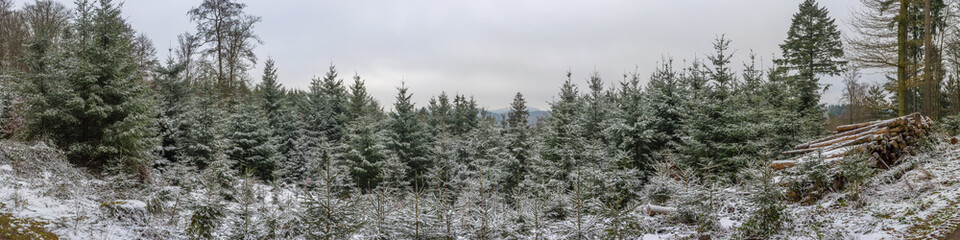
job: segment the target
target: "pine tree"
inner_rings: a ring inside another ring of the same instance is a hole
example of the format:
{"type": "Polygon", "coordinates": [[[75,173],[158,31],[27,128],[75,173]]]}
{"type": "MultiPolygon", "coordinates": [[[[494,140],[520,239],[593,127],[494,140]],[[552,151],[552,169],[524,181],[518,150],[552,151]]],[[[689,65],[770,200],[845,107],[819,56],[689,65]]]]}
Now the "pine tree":
{"type": "MultiPolygon", "coordinates": [[[[662,151],[669,149],[676,144],[680,142],[682,111],[679,107],[683,101],[681,94],[680,83],[679,77],[677,72],[673,70],[672,61],[668,60],[659,67],[651,76],[646,88],[645,98],[642,105],[644,114],[641,117],[641,125],[645,129],[649,129],[650,140],[645,148],[650,149],[648,155],[655,156],[662,151]]],[[[651,162],[640,164],[636,167],[643,170],[650,170],[651,162]]],[[[634,153],[633,158],[642,157],[642,154],[634,153]]]]}
{"type": "Polygon", "coordinates": [[[604,82],[600,77],[598,71],[591,74],[588,82],[589,92],[583,96],[583,111],[581,111],[580,121],[583,122],[583,135],[587,141],[592,141],[600,143],[605,143],[608,141],[602,131],[607,128],[606,125],[610,123],[609,120],[613,106],[609,92],[604,90],[604,82]]]}
{"type": "Polygon", "coordinates": [[[261,82],[257,89],[259,92],[260,107],[269,121],[268,126],[272,129],[276,129],[281,126],[285,94],[284,90],[278,81],[277,70],[273,59],[268,59],[265,64],[264,71],[261,82]]]}
{"type": "MultiPolygon", "coordinates": [[[[511,193],[512,196],[519,194],[519,186],[526,178],[529,172],[528,165],[531,158],[533,141],[532,143],[531,129],[528,124],[529,113],[526,106],[526,101],[521,93],[517,92],[511,104],[511,110],[507,114],[506,126],[505,133],[506,149],[508,156],[503,163],[504,179],[501,180],[501,193],[511,193]]],[[[508,200],[508,202],[514,202],[514,200],[508,200]]]]}
{"type": "Polygon", "coordinates": [[[343,133],[345,111],[347,100],[347,95],[345,87],[343,85],[343,80],[338,78],[338,73],[335,66],[331,65],[328,71],[323,78],[316,78],[311,81],[308,97],[309,102],[308,113],[306,116],[310,137],[317,139],[323,139],[338,144],[343,133]]]}
{"type": "Polygon", "coordinates": [[[691,96],[684,104],[688,111],[684,120],[684,137],[677,150],[681,157],[681,163],[687,167],[699,170],[699,174],[708,175],[721,173],[732,174],[737,172],[743,163],[732,157],[739,155],[739,144],[745,142],[745,136],[740,136],[735,130],[736,126],[742,122],[737,115],[738,109],[730,106],[739,106],[734,97],[737,81],[729,66],[731,55],[727,54],[730,41],[721,36],[714,44],[716,54],[707,57],[712,63],[713,70],[703,70],[696,62],[693,68],[688,71],[685,81],[688,85],[686,90],[691,96]],[[715,164],[717,167],[708,167],[715,164]]]}
{"type": "Polygon", "coordinates": [[[375,99],[368,95],[364,82],[359,75],[355,75],[353,84],[349,87],[350,91],[345,115],[347,120],[343,136],[344,156],[350,165],[350,171],[351,177],[360,189],[366,192],[376,188],[383,179],[380,173],[379,164],[390,156],[386,144],[386,136],[383,130],[384,124],[381,110],[375,99]]]}
{"type": "Polygon", "coordinates": [[[236,197],[236,192],[235,185],[237,172],[231,169],[234,163],[228,159],[220,151],[214,155],[214,159],[210,159],[210,166],[203,171],[201,184],[204,188],[205,194],[202,194],[200,201],[193,206],[194,210],[190,218],[186,231],[190,239],[215,239],[224,218],[227,214],[223,201],[233,201],[236,197]]]}
{"type": "Polygon", "coordinates": [[[213,89],[207,86],[199,86],[194,88],[200,93],[194,96],[187,107],[186,111],[179,120],[180,127],[184,129],[183,136],[179,142],[177,147],[178,151],[177,156],[178,162],[186,163],[200,170],[205,169],[215,157],[216,153],[222,150],[222,145],[219,140],[223,138],[223,123],[220,121],[228,116],[217,105],[215,96],[207,90],[213,89]]]}
{"type": "Polygon", "coordinates": [[[468,100],[464,95],[457,95],[454,99],[454,106],[452,114],[452,134],[455,136],[460,136],[466,134],[472,130],[477,128],[480,123],[480,110],[477,105],[475,100],[471,96],[468,100]]]}
{"type": "MultiPolygon", "coordinates": [[[[167,62],[166,66],[158,67],[155,71],[157,76],[154,78],[159,91],[157,124],[160,146],[155,151],[158,156],[166,163],[177,161],[177,156],[180,151],[180,142],[183,141],[185,131],[182,119],[189,106],[191,100],[190,89],[185,78],[181,75],[185,69],[186,65],[182,63],[174,63],[171,57],[167,62]]],[[[158,162],[157,165],[165,165],[158,162]]]]}
{"type": "Polygon", "coordinates": [[[453,107],[450,103],[449,97],[445,92],[441,92],[441,94],[431,98],[428,103],[427,107],[429,116],[427,122],[431,128],[432,133],[435,135],[452,134],[453,125],[455,120],[453,114],[453,107]]]}
{"type": "Polygon", "coordinates": [[[407,165],[409,170],[406,179],[410,184],[423,186],[427,181],[427,171],[434,165],[429,161],[430,151],[428,144],[432,141],[427,133],[424,125],[418,118],[414,105],[411,101],[412,94],[407,93],[408,89],[404,86],[400,86],[394,107],[394,112],[390,113],[389,130],[389,136],[390,140],[388,147],[391,151],[397,155],[399,161],[407,165]]]}
{"type": "Polygon", "coordinates": [[[270,130],[266,128],[267,121],[260,111],[255,105],[247,103],[240,103],[235,105],[230,118],[228,129],[230,129],[225,136],[227,138],[228,146],[225,152],[227,156],[237,164],[236,168],[241,171],[252,171],[257,178],[264,181],[270,181],[274,179],[277,163],[276,144],[270,130]]]}
{"type": "Polygon", "coordinates": [[[302,120],[295,116],[299,116],[298,112],[290,110],[286,110],[285,116],[290,116],[288,120],[284,121],[284,130],[285,136],[281,137],[283,142],[280,146],[284,157],[279,158],[278,175],[284,181],[290,183],[299,183],[307,179],[308,175],[308,164],[312,159],[316,158],[317,150],[315,143],[310,142],[313,140],[306,134],[306,128],[302,120]]]}
{"type": "Polygon", "coordinates": [[[797,110],[802,116],[818,118],[822,115],[819,104],[820,98],[820,88],[817,76],[822,74],[830,76],[834,76],[841,73],[846,61],[842,60],[843,56],[843,47],[840,37],[840,32],[835,24],[835,20],[828,16],[827,8],[822,7],[813,0],[806,0],[799,5],[799,12],[793,15],[792,22],[787,34],[787,39],[780,46],[784,58],[776,62],[791,70],[797,71],[797,76],[792,84],[797,91],[798,101],[797,110]]]}
{"type": "Polygon", "coordinates": [[[377,187],[383,179],[381,175],[380,166],[381,162],[386,160],[390,155],[386,145],[383,144],[387,142],[383,129],[383,122],[374,116],[364,116],[355,120],[348,125],[343,139],[346,146],[345,157],[350,164],[351,176],[357,184],[359,188],[365,191],[371,190],[377,187]]]}
{"type": "Polygon", "coordinates": [[[578,121],[581,104],[576,86],[570,80],[570,75],[568,71],[566,80],[560,91],[559,99],[551,103],[551,113],[543,134],[542,145],[540,149],[540,161],[534,163],[536,167],[537,181],[544,184],[549,184],[555,187],[566,186],[571,180],[567,177],[574,169],[577,162],[581,160],[579,155],[584,149],[581,136],[582,127],[578,121]]]}
{"type": "Polygon", "coordinates": [[[155,146],[153,124],[154,110],[141,80],[144,76],[130,55],[132,45],[131,30],[123,18],[120,8],[108,0],[102,0],[95,4],[84,1],[78,2],[76,21],[70,25],[71,35],[65,42],[65,53],[58,58],[57,69],[51,72],[55,77],[39,79],[34,86],[35,96],[32,100],[30,128],[38,135],[48,137],[58,146],[64,149],[71,162],[98,171],[108,167],[122,166],[122,171],[135,172],[137,168],[149,163],[149,151],[155,146]]]}
{"type": "Polygon", "coordinates": [[[350,237],[362,227],[362,223],[359,214],[356,197],[353,192],[355,186],[350,179],[347,163],[338,155],[330,151],[330,142],[322,142],[319,151],[319,156],[311,165],[313,176],[316,176],[314,190],[308,193],[305,200],[306,208],[300,219],[309,227],[306,232],[308,237],[314,239],[342,239],[350,237]]]}
{"type": "Polygon", "coordinates": [[[369,116],[378,119],[383,118],[383,113],[379,104],[368,92],[365,85],[365,81],[362,80],[360,76],[355,74],[353,78],[354,82],[349,87],[349,99],[347,100],[347,104],[345,112],[346,114],[345,118],[348,123],[351,121],[355,121],[364,116],[369,116]]]}

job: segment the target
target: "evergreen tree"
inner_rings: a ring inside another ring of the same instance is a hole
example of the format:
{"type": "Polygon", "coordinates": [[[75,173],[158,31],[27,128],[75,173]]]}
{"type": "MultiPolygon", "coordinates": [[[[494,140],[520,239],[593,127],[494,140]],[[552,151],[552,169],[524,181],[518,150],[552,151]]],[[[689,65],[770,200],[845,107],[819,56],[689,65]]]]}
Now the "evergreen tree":
{"type": "Polygon", "coordinates": [[[427,171],[434,165],[429,160],[430,153],[429,143],[432,142],[424,125],[419,119],[413,103],[411,100],[412,94],[407,93],[408,89],[403,85],[398,88],[398,92],[394,106],[394,112],[390,113],[389,130],[389,141],[388,148],[397,155],[399,161],[407,165],[409,170],[406,179],[410,184],[417,185],[422,185],[426,183],[427,171]]]}
{"type": "MultiPolygon", "coordinates": [[[[673,70],[672,61],[668,61],[660,66],[651,76],[646,88],[645,98],[642,105],[644,114],[639,118],[643,119],[641,125],[644,129],[648,129],[649,141],[646,148],[650,151],[648,155],[656,156],[657,153],[670,148],[680,142],[682,112],[679,108],[683,102],[679,77],[677,72],[673,70]]],[[[642,164],[638,164],[638,168],[644,170],[650,170],[650,162],[642,164]]],[[[641,157],[641,153],[636,153],[632,154],[634,158],[641,157]]]]}
{"type": "Polygon", "coordinates": [[[177,158],[178,162],[186,163],[201,170],[206,168],[215,157],[216,153],[222,150],[222,145],[219,140],[223,138],[223,124],[221,120],[227,116],[217,105],[215,96],[207,91],[212,89],[212,86],[201,86],[195,87],[199,93],[190,101],[185,113],[179,119],[179,123],[184,132],[177,146],[178,151],[177,158]]]}
{"type": "Polygon", "coordinates": [[[230,118],[228,129],[230,129],[225,136],[228,142],[228,147],[225,151],[226,155],[238,165],[235,167],[241,171],[252,171],[257,178],[266,181],[270,181],[274,179],[277,162],[276,146],[270,130],[264,127],[267,125],[267,121],[260,111],[255,105],[246,103],[240,103],[235,105],[230,118]]]}
{"type": "Polygon", "coordinates": [[[503,164],[504,177],[501,181],[501,192],[506,193],[512,192],[518,195],[519,184],[523,182],[529,171],[528,166],[533,144],[532,140],[531,131],[528,122],[529,113],[526,106],[526,101],[519,91],[515,96],[511,105],[511,110],[507,114],[505,135],[506,145],[506,150],[509,156],[505,160],[503,164]]]}
{"type": "Polygon", "coordinates": [[[388,158],[390,154],[385,145],[387,141],[383,128],[383,122],[377,119],[373,116],[364,116],[348,124],[344,138],[344,143],[346,147],[345,157],[350,164],[351,176],[357,184],[359,188],[365,191],[371,190],[377,187],[383,179],[381,175],[380,166],[381,162],[388,158]]]}
{"type": "MultiPolygon", "coordinates": [[[[171,57],[167,62],[166,66],[158,67],[155,71],[157,76],[154,78],[159,92],[158,102],[157,130],[158,128],[160,147],[156,150],[156,154],[165,162],[177,161],[177,155],[180,151],[181,143],[186,136],[183,122],[181,121],[189,106],[191,99],[190,90],[185,78],[182,75],[186,65],[182,63],[174,63],[171,57]]],[[[157,163],[159,166],[164,164],[157,163]]]]}
{"type": "Polygon", "coordinates": [[[566,80],[560,90],[559,99],[551,103],[551,113],[544,130],[540,151],[540,160],[536,164],[536,172],[539,183],[551,185],[555,187],[566,186],[569,180],[568,176],[574,169],[577,162],[581,160],[580,155],[584,148],[581,136],[582,127],[578,121],[581,104],[576,86],[570,80],[570,75],[568,71],[566,80]]]}
{"type": "Polygon", "coordinates": [[[120,8],[108,0],[102,0],[95,4],[85,1],[78,2],[77,15],[70,27],[70,38],[65,40],[66,50],[56,65],[56,70],[49,72],[56,77],[43,77],[34,84],[35,96],[32,100],[30,127],[39,135],[48,137],[58,146],[64,149],[71,162],[98,171],[110,166],[121,166],[123,171],[132,172],[149,162],[149,151],[155,146],[153,125],[154,119],[153,106],[146,94],[142,81],[143,75],[130,54],[132,45],[131,30],[121,15],[120,8]]]}
{"type": "Polygon", "coordinates": [[[840,37],[840,32],[835,24],[835,20],[829,17],[827,9],[822,7],[813,0],[806,0],[799,5],[799,12],[793,15],[792,22],[787,34],[787,39],[780,46],[784,58],[776,61],[781,65],[798,73],[791,86],[797,91],[798,101],[797,110],[804,117],[820,118],[821,112],[819,104],[820,96],[820,89],[817,76],[822,74],[832,76],[840,74],[846,62],[842,60],[843,56],[843,47],[840,37]]]}
{"type": "Polygon", "coordinates": [[[331,65],[328,71],[323,78],[316,78],[311,81],[308,97],[309,103],[309,108],[307,118],[309,133],[312,138],[321,139],[335,143],[339,143],[342,135],[345,119],[345,112],[347,100],[347,95],[346,90],[343,84],[343,80],[338,78],[338,73],[335,66],[331,65]]]}
{"type": "Polygon", "coordinates": [[[598,71],[591,74],[588,82],[589,92],[583,96],[583,109],[580,121],[583,122],[583,136],[589,141],[595,141],[606,144],[607,140],[603,134],[603,131],[609,123],[609,119],[613,106],[608,92],[604,90],[603,81],[600,77],[598,71]]]}
{"type": "Polygon", "coordinates": [[[455,120],[453,114],[453,107],[450,103],[449,97],[444,91],[440,95],[433,97],[429,100],[427,108],[429,116],[427,122],[431,128],[432,133],[435,135],[441,135],[445,134],[452,135],[452,130],[455,120]]]}
{"type": "Polygon", "coordinates": [[[285,94],[284,90],[278,81],[277,70],[273,59],[268,59],[265,64],[264,71],[261,82],[257,89],[259,93],[260,107],[268,119],[269,128],[276,129],[281,126],[285,94]]]}
{"type": "Polygon", "coordinates": [[[478,127],[480,120],[480,111],[473,97],[467,98],[463,95],[457,95],[454,99],[453,106],[454,106],[452,114],[452,134],[455,136],[460,136],[465,134],[478,127]]]}
{"type": "Polygon", "coordinates": [[[368,95],[364,82],[359,75],[355,75],[353,84],[349,87],[350,91],[345,115],[347,120],[343,141],[345,148],[344,156],[350,165],[350,175],[360,189],[364,191],[369,191],[377,187],[382,180],[380,173],[379,164],[391,155],[385,145],[387,141],[383,130],[384,124],[381,110],[375,99],[368,95]]]}
{"type": "Polygon", "coordinates": [[[355,186],[350,179],[347,163],[335,153],[330,151],[330,143],[324,141],[319,149],[319,156],[311,163],[312,175],[316,176],[314,190],[307,195],[304,203],[307,207],[301,216],[301,221],[307,225],[307,236],[312,239],[340,239],[349,238],[363,226],[360,218],[355,195],[351,194],[355,186]]]}
{"type": "Polygon", "coordinates": [[[365,82],[361,79],[359,75],[353,75],[354,82],[349,87],[349,98],[347,102],[346,110],[345,110],[347,122],[354,121],[364,116],[370,116],[379,119],[383,117],[383,112],[378,102],[373,97],[369,95],[365,86],[365,82]]]}
{"type": "Polygon", "coordinates": [[[738,145],[746,140],[732,129],[743,120],[737,117],[737,108],[727,106],[739,106],[732,97],[735,88],[736,78],[728,65],[731,55],[726,55],[730,41],[721,36],[714,44],[716,54],[707,57],[713,64],[713,70],[704,70],[696,63],[686,76],[687,90],[691,96],[684,104],[688,111],[684,120],[684,137],[678,148],[678,152],[682,156],[681,163],[687,167],[699,170],[698,174],[707,175],[722,173],[731,174],[736,172],[743,163],[731,158],[739,154],[738,145]]]}

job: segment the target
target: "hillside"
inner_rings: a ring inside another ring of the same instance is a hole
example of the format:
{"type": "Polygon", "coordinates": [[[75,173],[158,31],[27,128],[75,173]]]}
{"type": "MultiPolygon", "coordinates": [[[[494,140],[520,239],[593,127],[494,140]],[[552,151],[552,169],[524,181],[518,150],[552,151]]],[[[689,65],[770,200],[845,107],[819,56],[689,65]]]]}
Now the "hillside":
{"type": "MultiPolygon", "coordinates": [[[[98,179],[64,161],[59,152],[44,145],[2,141],[0,145],[0,217],[16,219],[12,225],[0,225],[0,233],[20,232],[24,234],[43,233],[45,229],[63,239],[183,239],[194,208],[206,200],[202,183],[184,184],[198,179],[183,178],[182,186],[174,186],[163,176],[155,176],[155,185],[141,185],[121,179],[98,179]]],[[[904,157],[902,165],[909,169],[897,178],[890,172],[879,171],[860,192],[862,204],[852,204],[850,191],[840,191],[827,194],[815,204],[804,206],[798,203],[786,203],[786,210],[789,220],[777,236],[795,239],[895,239],[943,236],[957,230],[960,213],[960,188],[956,187],[960,178],[960,146],[940,141],[922,148],[917,155],[904,157]]],[[[720,207],[715,209],[713,227],[704,234],[720,238],[736,238],[737,230],[754,209],[748,202],[749,186],[727,186],[712,192],[720,207]]],[[[256,200],[247,206],[261,212],[255,217],[259,220],[291,220],[306,198],[291,186],[275,188],[256,183],[251,186],[256,200]]],[[[698,235],[697,225],[677,224],[674,215],[647,216],[643,206],[637,206],[629,214],[636,217],[644,239],[680,239],[698,235]]],[[[236,200],[223,202],[227,216],[217,232],[225,232],[236,227],[243,204],[236,200]]],[[[688,195],[691,188],[678,181],[669,181],[668,185],[675,187],[677,196],[688,195]]],[[[362,215],[374,215],[369,201],[361,201],[362,215]]],[[[682,196],[664,202],[669,207],[681,205],[682,196]]],[[[243,189],[245,185],[240,181],[236,187],[243,189]]],[[[595,222],[597,228],[602,228],[603,222],[595,222]]],[[[401,204],[394,207],[405,208],[413,207],[401,204]]]]}

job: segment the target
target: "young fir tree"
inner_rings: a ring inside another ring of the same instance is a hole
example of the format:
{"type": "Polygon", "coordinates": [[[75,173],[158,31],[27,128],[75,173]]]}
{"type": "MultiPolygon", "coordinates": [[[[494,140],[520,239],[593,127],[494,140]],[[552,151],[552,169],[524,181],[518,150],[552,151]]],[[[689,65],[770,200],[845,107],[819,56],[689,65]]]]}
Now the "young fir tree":
{"type": "Polygon", "coordinates": [[[192,98],[187,107],[186,111],[179,120],[184,132],[183,136],[178,143],[178,148],[177,158],[179,162],[187,164],[201,170],[206,168],[215,157],[218,152],[222,150],[218,140],[223,138],[223,124],[221,120],[225,118],[226,114],[217,106],[216,97],[208,90],[212,90],[212,86],[197,85],[193,88],[198,90],[198,94],[192,98]]]}
{"type": "Polygon", "coordinates": [[[102,0],[95,3],[79,1],[74,21],[70,26],[62,55],[55,58],[57,62],[50,74],[35,81],[29,125],[36,135],[47,137],[55,144],[65,150],[69,161],[96,171],[119,167],[121,171],[132,172],[149,162],[149,151],[155,146],[153,125],[154,120],[153,105],[149,100],[142,80],[144,76],[131,56],[132,40],[132,31],[122,16],[120,7],[108,0],[102,0]]]}
{"type": "Polygon", "coordinates": [[[331,65],[328,71],[323,78],[316,78],[311,81],[308,96],[309,102],[308,111],[306,116],[310,137],[317,139],[323,139],[335,143],[339,143],[342,135],[347,97],[346,89],[343,85],[343,80],[338,78],[338,73],[335,66],[331,65]]]}
{"type": "MultiPolygon", "coordinates": [[[[526,106],[526,101],[521,93],[517,92],[511,104],[511,109],[507,114],[505,134],[506,148],[508,155],[504,160],[502,164],[502,168],[504,173],[504,178],[500,180],[501,184],[500,189],[501,193],[510,193],[511,197],[519,195],[520,185],[527,177],[529,170],[529,159],[531,159],[533,140],[531,136],[532,132],[528,124],[529,112],[526,106]]],[[[515,203],[511,198],[506,201],[515,203]]]]}
{"type": "Polygon", "coordinates": [[[783,57],[775,62],[790,70],[796,71],[796,76],[791,83],[791,88],[796,91],[797,101],[796,109],[808,122],[805,127],[809,134],[819,134],[823,126],[822,113],[820,102],[820,86],[818,82],[818,75],[836,76],[841,73],[845,64],[843,46],[835,20],[830,17],[827,9],[822,7],[813,0],[805,0],[799,6],[799,12],[793,15],[787,38],[780,46],[783,57]]]}
{"type": "Polygon", "coordinates": [[[387,148],[396,154],[399,161],[407,165],[408,170],[406,179],[411,185],[422,186],[428,182],[427,175],[427,171],[432,168],[432,162],[428,159],[431,154],[429,145],[432,141],[423,123],[419,120],[413,103],[411,99],[412,94],[407,93],[408,89],[404,86],[398,88],[398,94],[394,106],[394,110],[390,115],[388,126],[389,131],[388,135],[390,141],[387,148]]]}
{"type": "Polygon", "coordinates": [[[165,66],[161,66],[154,70],[156,74],[155,80],[159,94],[157,97],[158,104],[157,129],[158,129],[160,146],[154,152],[162,159],[163,163],[156,163],[156,165],[165,166],[172,162],[177,161],[177,155],[180,151],[180,143],[184,138],[185,130],[182,122],[183,114],[187,111],[191,97],[189,85],[187,85],[187,80],[182,75],[185,69],[186,65],[182,63],[174,63],[171,57],[165,66]]]}
{"type": "Polygon", "coordinates": [[[578,119],[582,105],[579,98],[577,89],[570,79],[571,75],[568,71],[566,80],[560,90],[559,99],[551,103],[551,113],[544,130],[540,151],[540,158],[535,167],[539,183],[548,184],[557,187],[565,187],[571,182],[568,176],[574,169],[576,164],[580,159],[580,154],[584,148],[581,136],[582,127],[578,119]]]}
{"type": "Polygon", "coordinates": [[[630,161],[634,168],[643,168],[656,152],[652,150],[658,147],[665,147],[665,145],[652,145],[652,136],[657,133],[651,133],[643,121],[648,118],[654,118],[658,116],[651,114],[645,114],[644,108],[646,104],[643,93],[642,85],[640,85],[640,77],[635,73],[624,75],[624,81],[621,82],[612,99],[613,104],[607,126],[603,131],[604,136],[615,149],[624,153],[626,158],[630,161]]]}
{"type": "Polygon", "coordinates": [[[283,156],[279,158],[278,170],[280,179],[290,183],[300,183],[308,178],[308,164],[312,159],[316,158],[317,150],[316,146],[312,141],[313,139],[308,136],[305,124],[299,116],[299,112],[287,108],[284,112],[285,119],[290,119],[283,122],[284,134],[279,149],[283,149],[283,156]]]}
{"type": "Polygon", "coordinates": [[[611,111],[613,107],[612,99],[608,91],[604,91],[604,82],[600,77],[598,71],[591,74],[588,82],[589,92],[585,94],[582,98],[584,108],[581,112],[580,120],[583,124],[583,135],[587,141],[602,143],[606,143],[609,141],[603,133],[606,125],[610,123],[609,119],[611,115],[611,111]]]}
{"type": "Polygon", "coordinates": [[[228,213],[225,209],[225,205],[222,201],[232,201],[236,199],[236,190],[235,188],[237,172],[232,169],[233,162],[227,158],[222,152],[216,152],[211,160],[207,160],[211,163],[202,173],[201,180],[201,184],[205,193],[200,195],[201,199],[193,206],[193,210],[186,231],[190,239],[215,239],[219,237],[217,234],[224,218],[228,213]]]}
{"type": "MultiPolygon", "coordinates": [[[[683,98],[681,92],[678,73],[672,68],[672,60],[667,60],[651,75],[650,80],[647,84],[644,102],[642,106],[644,114],[641,117],[641,125],[645,129],[649,129],[649,141],[646,148],[650,151],[645,155],[652,156],[656,156],[663,151],[671,149],[680,141],[682,111],[680,108],[683,98]]],[[[638,168],[645,171],[650,170],[651,161],[643,164],[638,164],[638,168]]],[[[638,157],[638,154],[631,154],[634,158],[638,157]]]]}
{"type": "Polygon", "coordinates": [[[271,129],[278,129],[282,126],[284,105],[285,92],[278,80],[274,59],[268,59],[265,64],[264,68],[264,72],[260,83],[257,87],[261,110],[265,114],[268,121],[268,127],[271,129]]]}
{"type": "Polygon", "coordinates": [[[382,180],[378,164],[388,158],[390,154],[385,146],[386,140],[383,128],[383,118],[381,109],[375,99],[368,95],[364,82],[359,75],[355,75],[353,84],[349,86],[350,91],[347,104],[346,113],[347,123],[342,140],[345,146],[344,156],[350,165],[350,171],[351,177],[360,189],[366,192],[376,188],[382,180]]]}
{"type": "Polygon", "coordinates": [[[452,135],[452,128],[455,120],[453,114],[453,107],[450,103],[449,97],[445,92],[441,92],[441,94],[431,98],[428,103],[427,110],[428,115],[427,122],[431,129],[432,134],[437,136],[445,134],[452,135]]]}
{"type": "Polygon", "coordinates": [[[236,169],[244,172],[248,171],[252,171],[257,178],[264,181],[270,181],[274,179],[277,166],[276,144],[270,130],[266,128],[267,121],[258,108],[254,105],[247,102],[235,105],[228,124],[228,131],[225,135],[228,144],[225,153],[232,160],[236,162],[236,169]]]}
{"type": "Polygon", "coordinates": [[[349,238],[363,226],[357,204],[358,200],[353,193],[355,186],[350,178],[348,165],[339,155],[331,151],[330,142],[322,142],[319,151],[319,155],[311,165],[315,184],[312,191],[308,192],[304,203],[306,208],[301,217],[301,221],[305,223],[307,227],[306,232],[308,237],[312,239],[342,239],[349,238]]]}
{"type": "Polygon", "coordinates": [[[740,106],[733,98],[736,81],[736,77],[730,69],[730,60],[732,56],[727,54],[730,41],[721,36],[714,44],[717,53],[708,57],[712,64],[713,69],[705,72],[695,64],[695,68],[690,70],[686,80],[689,85],[687,91],[692,95],[685,103],[688,112],[684,121],[684,133],[686,137],[682,138],[683,142],[678,147],[678,152],[681,156],[681,163],[688,167],[697,169],[699,174],[708,175],[721,173],[728,174],[736,173],[744,163],[731,158],[739,154],[739,144],[747,140],[732,129],[742,120],[737,117],[738,107],[731,106],[740,106]],[[710,80],[709,85],[702,80],[710,80]]]}
{"type": "Polygon", "coordinates": [[[454,99],[454,106],[452,114],[452,134],[455,136],[461,136],[478,127],[480,120],[479,116],[481,111],[478,107],[475,100],[471,96],[468,100],[464,95],[457,95],[454,99]]]}
{"type": "Polygon", "coordinates": [[[554,197],[560,201],[549,203],[545,214],[548,219],[562,220],[568,217],[568,201],[563,198],[566,189],[573,189],[576,179],[570,179],[582,159],[582,154],[585,148],[581,135],[582,127],[579,118],[579,112],[582,107],[576,86],[570,80],[571,73],[567,72],[567,79],[561,89],[559,99],[551,103],[551,115],[546,124],[542,137],[539,156],[531,166],[531,171],[534,175],[533,185],[531,190],[558,194],[554,197]]]}

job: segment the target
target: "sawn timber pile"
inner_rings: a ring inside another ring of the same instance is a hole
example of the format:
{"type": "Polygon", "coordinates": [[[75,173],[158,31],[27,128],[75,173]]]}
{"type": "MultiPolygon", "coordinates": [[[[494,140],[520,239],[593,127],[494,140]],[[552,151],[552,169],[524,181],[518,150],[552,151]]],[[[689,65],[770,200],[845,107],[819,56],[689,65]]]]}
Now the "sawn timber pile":
{"type": "Polygon", "coordinates": [[[778,170],[789,168],[806,161],[810,161],[820,157],[827,163],[836,161],[847,155],[861,152],[870,156],[870,162],[876,162],[878,168],[888,168],[896,163],[901,156],[912,153],[916,150],[916,146],[919,141],[927,136],[933,123],[931,119],[918,113],[895,118],[848,125],[838,126],[835,134],[795,146],[794,150],[783,152],[784,156],[796,156],[786,160],[773,161],[771,167],[778,170]]]}

